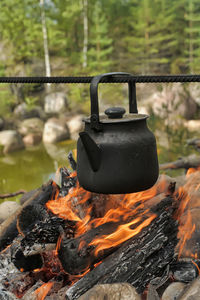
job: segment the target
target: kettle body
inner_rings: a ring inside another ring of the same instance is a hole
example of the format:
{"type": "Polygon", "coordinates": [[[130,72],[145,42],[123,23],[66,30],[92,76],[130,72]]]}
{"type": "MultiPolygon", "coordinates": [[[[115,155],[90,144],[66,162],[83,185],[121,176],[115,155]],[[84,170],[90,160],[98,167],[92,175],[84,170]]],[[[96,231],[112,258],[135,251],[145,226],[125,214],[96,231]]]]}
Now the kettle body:
{"type": "Polygon", "coordinates": [[[77,143],[77,174],[80,185],[85,189],[93,192],[107,194],[118,194],[131,193],[145,190],[153,186],[157,180],[159,171],[158,164],[156,142],[155,137],[147,126],[147,115],[132,113],[128,116],[122,117],[123,112],[121,108],[116,109],[112,108],[107,112],[109,118],[98,116],[98,123],[94,116],[84,120],[85,124],[84,132],[80,133],[80,137],[77,143]]]}

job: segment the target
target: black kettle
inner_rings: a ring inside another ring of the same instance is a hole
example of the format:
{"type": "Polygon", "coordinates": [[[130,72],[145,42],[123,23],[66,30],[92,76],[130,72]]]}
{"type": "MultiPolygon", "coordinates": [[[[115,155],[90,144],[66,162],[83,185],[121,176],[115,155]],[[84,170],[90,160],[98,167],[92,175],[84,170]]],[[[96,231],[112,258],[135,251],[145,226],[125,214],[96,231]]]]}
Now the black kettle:
{"type": "Polygon", "coordinates": [[[80,136],[77,143],[77,174],[80,185],[85,189],[92,192],[107,194],[117,194],[138,192],[149,188],[153,186],[157,180],[159,171],[157,154],[156,141],[155,137],[152,132],[148,129],[146,121],[149,116],[137,113],[137,104],[134,95],[134,89],[135,87],[131,81],[129,83],[129,114],[125,114],[125,109],[120,107],[108,108],[103,116],[99,116],[98,97],[98,84],[103,77],[122,76],[132,76],[128,73],[114,72],[116,73],[108,73],[96,76],[92,79],[90,87],[91,107],[91,116],[84,119],[85,125],[84,131],[79,134],[80,136]]]}

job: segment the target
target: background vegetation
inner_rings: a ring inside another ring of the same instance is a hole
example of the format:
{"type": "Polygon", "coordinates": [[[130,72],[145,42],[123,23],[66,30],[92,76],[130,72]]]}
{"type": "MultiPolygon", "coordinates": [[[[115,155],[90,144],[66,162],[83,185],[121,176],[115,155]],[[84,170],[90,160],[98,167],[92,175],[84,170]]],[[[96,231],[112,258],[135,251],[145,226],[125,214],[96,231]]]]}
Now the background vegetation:
{"type": "MultiPolygon", "coordinates": [[[[46,24],[48,33],[48,44],[52,71],[52,75],[64,75],[91,74],[113,70],[123,70],[137,74],[156,73],[198,73],[200,69],[200,38],[199,33],[200,29],[199,0],[108,0],[46,0],[45,7],[46,24]]],[[[41,0],[1,0],[0,5],[0,75],[17,75],[21,74],[32,75],[45,75],[41,12],[41,0]]]]}

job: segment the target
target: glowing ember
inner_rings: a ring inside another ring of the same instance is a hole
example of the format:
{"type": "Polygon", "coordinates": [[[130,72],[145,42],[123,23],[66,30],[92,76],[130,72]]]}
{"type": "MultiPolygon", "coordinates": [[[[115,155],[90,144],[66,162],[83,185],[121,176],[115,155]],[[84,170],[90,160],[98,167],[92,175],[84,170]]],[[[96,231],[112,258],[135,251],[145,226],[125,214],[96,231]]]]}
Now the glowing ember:
{"type": "Polygon", "coordinates": [[[53,282],[49,282],[42,285],[42,286],[38,288],[35,292],[37,299],[38,300],[44,300],[48,293],[52,287],[53,286],[53,282]]]}

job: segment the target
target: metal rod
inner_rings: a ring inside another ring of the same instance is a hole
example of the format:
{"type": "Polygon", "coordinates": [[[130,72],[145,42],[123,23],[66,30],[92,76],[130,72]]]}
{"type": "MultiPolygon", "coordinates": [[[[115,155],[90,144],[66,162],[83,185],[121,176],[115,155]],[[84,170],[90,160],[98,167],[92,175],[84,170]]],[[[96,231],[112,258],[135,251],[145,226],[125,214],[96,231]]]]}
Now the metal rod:
{"type": "MultiPolygon", "coordinates": [[[[131,76],[133,77],[127,76],[120,76],[120,75],[116,78],[103,78],[101,82],[104,83],[127,83],[131,81],[135,82],[136,83],[159,83],[180,82],[200,82],[200,75],[155,75],[145,75],[131,76]]],[[[94,76],[86,76],[72,77],[67,76],[63,77],[0,77],[0,83],[45,83],[58,83],[62,84],[81,83],[90,83],[93,77],[94,76]]]]}

